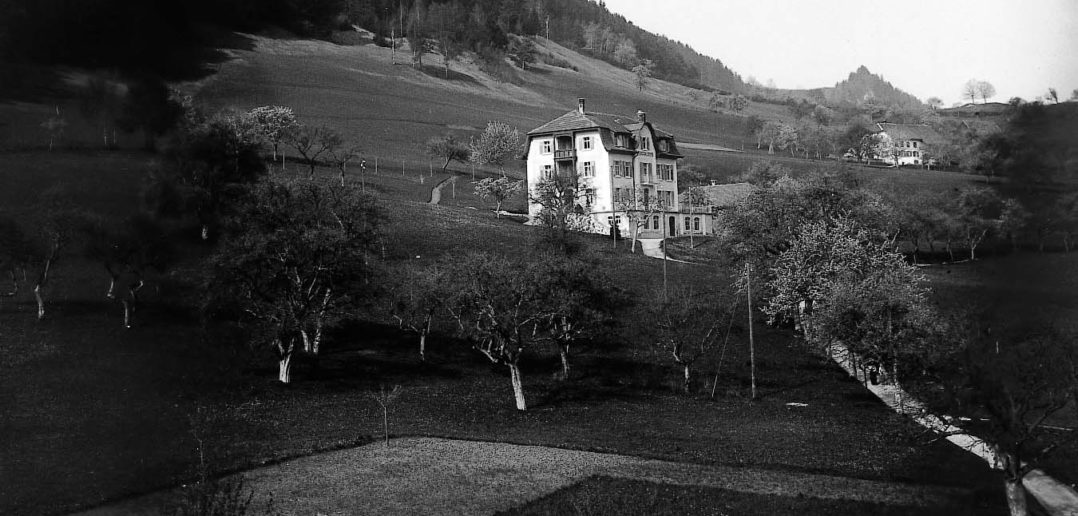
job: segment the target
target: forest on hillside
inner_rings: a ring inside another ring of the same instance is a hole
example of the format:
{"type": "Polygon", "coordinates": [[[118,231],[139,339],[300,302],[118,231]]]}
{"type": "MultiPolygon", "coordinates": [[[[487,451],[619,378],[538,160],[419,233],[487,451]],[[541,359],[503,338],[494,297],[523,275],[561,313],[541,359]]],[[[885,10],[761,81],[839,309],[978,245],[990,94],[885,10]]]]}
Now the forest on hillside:
{"type": "Polygon", "coordinates": [[[210,27],[251,32],[277,26],[303,37],[325,38],[337,30],[348,30],[354,25],[375,32],[376,42],[401,36],[412,40],[412,46],[452,54],[470,49],[486,59],[504,59],[520,52],[512,36],[543,36],[568,47],[627,69],[646,65],[654,77],[705,89],[740,92],[742,79],[716,59],[702,55],[682,43],[642,30],[621,16],[610,12],[602,1],[576,0],[168,0],[153,2],[134,0],[42,0],[34,2],[0,0],[0,61],[14,63],[56,64],[146,72],[172,79],[198,69],[197,62],[206,59],[222,41],[208,37],[210,27]]]}

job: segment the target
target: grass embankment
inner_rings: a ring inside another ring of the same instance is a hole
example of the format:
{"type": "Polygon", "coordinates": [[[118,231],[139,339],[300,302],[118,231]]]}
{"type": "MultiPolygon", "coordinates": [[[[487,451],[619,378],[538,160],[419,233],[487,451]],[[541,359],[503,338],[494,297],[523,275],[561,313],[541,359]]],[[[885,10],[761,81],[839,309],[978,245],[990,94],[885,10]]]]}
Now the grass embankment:
{"type": "MultiPolygon", "coordinates": [[[[244,347],[214,331],[203,332],[189,308],[177,307],[168,289],[148,288],[136,328],[123,332],[118,308],[104,298],[107,277],[94,266],[72,257],[62,262],[49,294],[51,312],[43,323],[34,322],[32,298],[25,292],[0,304],[3,367],[0,373],[2,452],[0,512],[12,514],[55,513],[189,480],[197,455],[193,431],[205,439],[214,469],[230,470],[367,441],[380,433],[380,409],[369,396],[375,386],[401,384],[405,391],[390,413],[394,435],[430,435],[576,448],[709,464],[745,465],[901,482],[952,485],[988,492],[983,499],[998,502],[995,476],[975,459],[947,444],[926,445],[918,427],[889,411],[834,368],[802,353],[786,332],[757,328],[761,401],[747,402],[747,353],[743,335],[733,338],[723,359],[716,398],[672,394],[680,379],[668,356],[655,353],[639,339],[639,323],[628,317],[619,330],[574,353],[575,377],[566,383],[552,378],[559,367],[553,350],[537,349],[524,360],[525,386],[532,409],[523,413],[513,410],[506,373],[451,339],[438,335],[431,342],[432,364],[419,365],[413,339],[373,320],[336,331],[322,357],[299,360],[293,386],[276,384],[273,358],[257,353],[253,362],[244,347]],[[190,417],[199,408],[214,415],[212,423],[192,425],[190,417]],[[808,403],[808,407],[789,407],[788,402],[808,403]]],[[[398,193],[414,200],[384,200],[388,222],[387,259],[432,258],[454,248],[496,250],[521,257],[533,254],[539,231],[482,211],[424,204],[416,185],[401,183],[398,193]]],[[[4,184],[19,184],[20,191],[4,190],[4,205],[19,209],[52,184],[76,176],[86,183],[75,189],[85,205],[106,209],[134,206],[144,155],[80,154],[71,171],[25,175],[37,157],[9,158],[4,184]]],[[[586,237],[582,243],[617,283],[645,293],[661,283],[661,263],[628,253],[623,241],[615,252],[604,237],[586,237]]],[[[698,265],[669,264],[672,281],[721,284],[722,276],[698,265]]],[[[697,390],[709,392],[717,362],[701,364],[697,390]]],[[[176,269],[168,284],[188,282],[198,273],[189,266],[176,269]]],[[[391,190],[389,177],[371,187],[391,190]]]]}

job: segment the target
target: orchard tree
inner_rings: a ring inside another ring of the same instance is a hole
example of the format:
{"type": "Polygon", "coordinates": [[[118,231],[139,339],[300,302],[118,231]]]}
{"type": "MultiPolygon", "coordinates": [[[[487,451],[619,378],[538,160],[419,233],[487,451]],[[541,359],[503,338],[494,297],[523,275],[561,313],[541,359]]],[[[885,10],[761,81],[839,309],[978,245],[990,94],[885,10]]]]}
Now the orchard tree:
{"type": "MultiPolygon", "coordinates": [[[[291,107],[282,106],[261,106],[250,110],[249,115],[256,121],[261,138],[272,145],[273,161],[277,160],[280,143],[286,141],[287,137],[297,129],[298,123],[291,107]]],[[[281,154],[282,165],[285,155],[281,154]]]]}
{"type": "Polygon", "coordinates": [[[452,282],[449,263],[436,262],[425,266],[412,263],[402,264],[394,273],[393,286],[390,290],[394,295],[391,301],[390,318],[403,330],[411,332],[418,336],[418,354],[421,362],[425,362],[428,339],[436,321],[439,312],[453,295],[451,288],[452,282]]]}
{"type": "Polygon", "coordinates": [[[446,307],[463,335],[471,341],[473,348],[493,363],[504,366],[509,370],[516,408],[522,411],[527,409],[520,364],[522,357],[535,343],[543,324],[549,320],[558,300],[549,298],[549,278],[541,266],[532,262],[523,263],[511,261],[502,256],[484,253],[469,253],[459,258],[455,272],[454,295],[446,307]]]}
{"type": "Polygon", "coordinates": [[[111,300],[119,299],[123,307],[123,328],[132,328],[133,316],[140,303],[139,293],[145,285],[147,273],[153,270],[162,272],[167,269],[174,255],[174,249],[165,230],[157,220],[145,213],[138,213],[117,224],[99,217],[87,226],[84,251],[86,258],[101,264],[109,279],[109,285],[104,297],[111,300]],[[123,293],[116,295],[119,288],[123,293]]]}
{"type": "Polygon", "coordinates": [[[994,189],[983,187],[967,187],[960,190],[954,199],[953,212],[957,224],[961,231],[961,238],[966,243],[971,261],[976,259],[976,248],[992,233],[998,230],[1005,206],[1004,201],[994,189]]]}
{"type": "Polygon", "coordinates": [[[279,381],[290,383],[292,360],[298,344],[305,352],[318,355],[325,328],[354,312],[357,304],[369,294],[372,269],[368,258],[376,241],[382,218],[371,198],[351,187],[326,187],[313,184],[286,184],[265,181],[256,188],[231,225],[232,235],[211,259],[212,271],[205,285],[208,311],[212,314],[218,311],[237,314],[254,344],[271,346],[279,358],[279,381]]]}
{"type": "Polygon", "coordinates": [[[304,125],[297,125],[287,135],[285,141],[297,151],[309,167],[309,180],[314,178],[318,157],[329,155],[343,144],[343,138],[338,132],[324,125],[316,127],[312,127],[304,125]]]}
{"type": "Polygon", "coordinates": [[[630,250],[634,254],[640,230],[649,226],[654,217],[661,213],[665,212],[665,204],[659,199],[654,196],[647,196],[642,188],[623,193],[621,199],[614,199],[615,214],[622,213],[625,217],[631,233],[630,250]]]}
{"type": "Polygon", "coordinates": [[[926,104],[932,111],[936,111],[943,107],[943,101],[938,97],[933,96],[927,99],[926,104]]]}
{"type": "Polygon", "coordinates": [[[615,322],[614,313],[628,305],[629,298],[622,289],[617,288],[613,280],[593,264],[579,259],[553,257],[542,260],[539,272],[545,279],[543,296],[551,300],[550,310],[540,324],[540,330],[556,345],[562,364],[561,379],[569,379],[571,370],[569,358],[573,347],[607,332],[615,322]]]}
{"type": "Polygon", "coordinates": [[[344,187],[348,164],[361,156],[361,152],[359,148],[355,146],[342,146],[344,145],[330,149],[329,154],[330,159],[334,167],[338,170],[339,186],[344,187]]]}
{"type": "Polygon", "coordinates": [[[441,169],[444,174],[450,163],[456,161],[463,164],[467,162],[470,158],[471,152],[467,143],[457,140],[451,133],[444,136],[431,138],[426,144],[427,154],[432,157],[444,161],[441,169]]]}
{"type": "Polygon", "coordinates": [[[15,218],[11,217],[4,213],[0,213],[0,272],[7,276],[10,281],[10,289],[0,291],[0,297],[13,297],[18,294],[20,287],[19,279],[25,277],[27,271],[34,262],[36,254],[36,246],[31,236],[20,225],[15,218]]]}
{"type": "Polygon", "coordinates": [[[499,167],[504,177],[504,166],[506,162],[520,152],[521,136],[518,130],[503,122],[491,121],[478,139],[473,139],[469,145],[472,162],[479,165],[493,165],[499,167]]]}
{"type": "MultiPolygon", "coordinates": [[[[570,231],[583,229],[577,223],[580,216],[576,212],[581,210],[588,212],[591,207],[586,196],[586,189],[579,176],[576,172],[568,174],[557,174],[539,181],[529,193],[529,203],[539,208],[534,221],[547,230],[546,241],[554,248],[568,254],[571,250],[570,231]]],[[[584,218],[591,220],[585,214],[584,218]]]]}
{"type": "Polygon", "coordinates": [[[645,310],[648,327],[653,334],[649,336],[657,349],[670,354],[676,364],[682,369],[684,393],[692,393],[693,371],[694,365],[713,352],[718,343],[726,339],[732,327],[732,311],[726,308],[732,306],[733,299],[719,295],[682,288],[665,293],[661,290],[657,291],[645,310]]]}
{"type": "Polygon", "coordinates": [[[481,199],[495,202],[495,212],[496,218],[500,218],[501,208],[502,204],[516,195],[523,189],[523,181],[515,180],[503,176],[499,178],[486,178],[475,183],[475,192],[481,199]]]}

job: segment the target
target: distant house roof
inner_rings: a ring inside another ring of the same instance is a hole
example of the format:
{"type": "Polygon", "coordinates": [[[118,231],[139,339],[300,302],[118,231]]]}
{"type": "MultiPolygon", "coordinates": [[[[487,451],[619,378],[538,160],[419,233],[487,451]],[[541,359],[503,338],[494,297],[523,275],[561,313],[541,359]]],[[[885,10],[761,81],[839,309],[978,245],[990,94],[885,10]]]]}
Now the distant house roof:
{"type": "Polygon", "coordinates": [[[879,131],[885,133],[895,140],[920,140],[929,143],[939,143],[943,142],[943,138],[931,126],[920,124],[908,124],[878,123],[879,131]]]}
{"type": "MultiPolygon", "coordinates": [[[[740,202],[748,198],[755,187],[749,183],[741,182],[743,183],[721,184],[715,184],[700,187],[705,193],[708,199],[708,204],[713,207],[720,208],[729,208],[735,206],[740,202]]],[[[681,195],[681,200],[683,204],[688,204],[688,193],[684,191],[681,195]]]]}

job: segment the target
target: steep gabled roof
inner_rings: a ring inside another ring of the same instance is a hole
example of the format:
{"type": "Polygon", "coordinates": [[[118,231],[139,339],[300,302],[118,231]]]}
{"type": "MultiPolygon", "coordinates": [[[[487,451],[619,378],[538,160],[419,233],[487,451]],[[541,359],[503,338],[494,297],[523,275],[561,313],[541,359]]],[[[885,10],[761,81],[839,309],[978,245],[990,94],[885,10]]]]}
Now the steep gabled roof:
{"type": "Polygon", "coordinates": [[[604,128],[616,132],[630,132],[618,121],[616,116],[598,113],[581,113],[576,109],[526,133],[531,135],[597,128],[604,128]]]}
{"type": "Polygon", "coordinates": [[[920,140],[929,143],[939,143],[944,140],[931,126],[920,124],[897,124],[884,122],[876,124],[881,132],[884,132],[894,140],[920,140]]]}

